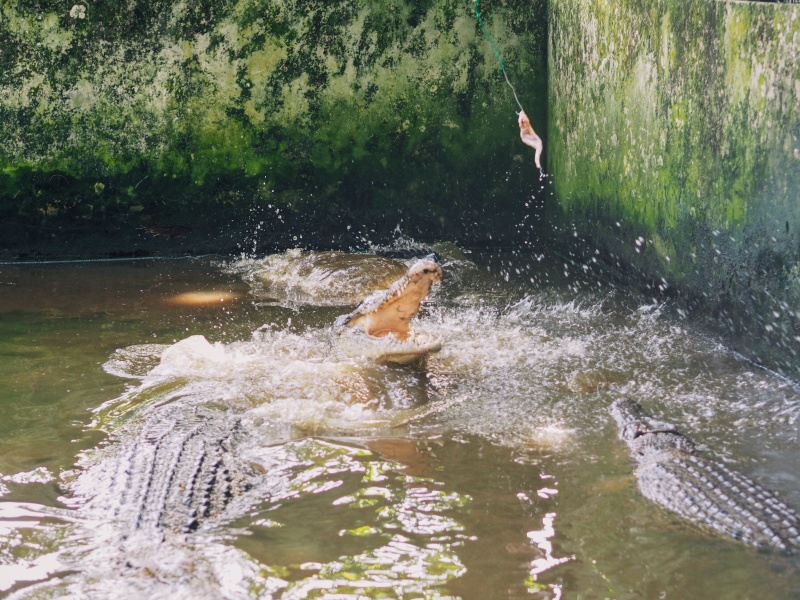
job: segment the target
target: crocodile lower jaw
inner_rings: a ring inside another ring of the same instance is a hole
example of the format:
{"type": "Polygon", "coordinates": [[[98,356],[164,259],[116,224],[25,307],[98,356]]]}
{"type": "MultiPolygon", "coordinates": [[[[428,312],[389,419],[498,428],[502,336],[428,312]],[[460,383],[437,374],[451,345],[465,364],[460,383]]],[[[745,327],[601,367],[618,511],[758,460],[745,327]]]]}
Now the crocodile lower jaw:
{"type": "Polygon", "coordinates": [[[337,346],[340,352],[347,357],[359,357],[374,360],[378,362],[398,364],[409,364],[420,360],[429,354],[441,351],[441,342],[423,335],[411,332],[405,340],[400,340],[392,333],[379,337],[372,336],[359,329],[349,329],[338,334],[337,346]]]}

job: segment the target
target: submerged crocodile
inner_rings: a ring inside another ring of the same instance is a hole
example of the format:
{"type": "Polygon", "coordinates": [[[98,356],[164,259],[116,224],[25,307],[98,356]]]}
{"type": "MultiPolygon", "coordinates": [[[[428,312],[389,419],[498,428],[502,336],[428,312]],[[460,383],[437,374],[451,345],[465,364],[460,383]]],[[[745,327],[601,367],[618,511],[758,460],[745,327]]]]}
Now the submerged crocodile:
{"type": "Polygon", "coordinates": [[[393,283],[388,289],[374,293],[359,304],[354,311],[337,319],[333,329],[337,345],[345,354],[364,356],[385,362],[404,363],[414,362],[430,353],[440,351],[441,343],[414,331],[410,323],[411,319],[419,311],[421,303],[430,293],[433,285],[441,281],[442,270],[433,254],[412,265],[403,277],[393,283]]]}
{"type": "Polygon", "coordinates": [[[222,410],[179,403],[158,407],[137,429],[138,435],[130,436],[124,431],[117,435],[117,444],[76,479],[71,487],[75,495],[86,499],[82,507],[83,514],[112,520],[123,539],[140,532],[145,534],[163,531],[187,533],[197,530],[202,524],[223,518],[231,505],[254,487],[258,474],[252,466],[238,459],[232,450],[235,445],[239,426],[236,418],[222,410]]]}
{"type": "Polygon", "coordinates": [[[619,428],[619,437],[626,442],[638,464],[636,471],[638,486],[644,496],[687,520],[758,548],[771,548],[790,553],[800,547],[800,519],[794,511],[776,496],[756,483],[721,464],[698,455],[694,443],[678,431],[673,425],[655,420],[634,401],[623,398],[612,403],[611,413],[619,428]]]}

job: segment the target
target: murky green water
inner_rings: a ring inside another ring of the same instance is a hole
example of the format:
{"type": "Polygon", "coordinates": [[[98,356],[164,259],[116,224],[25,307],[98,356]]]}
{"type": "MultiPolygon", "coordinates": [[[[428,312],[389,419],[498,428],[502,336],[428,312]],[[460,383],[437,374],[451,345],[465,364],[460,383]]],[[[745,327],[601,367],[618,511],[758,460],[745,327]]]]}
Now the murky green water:
{"type": "Polygon", "coordinates": [[[444,253],[445,280],[419,318],[417,328],[442,339],[443,349],[422,367],[393,367],[362,360],[340,360],[332,353],[327,327],[345,308],[279,305],[253,294],[244,277],[252,263],[224,264],[215,259],[0,267],[0,591],[28,597],[362,597],[443,598],[800,598],[800,563],[797,558],[759,552],[683,523],[639,495],[632,473],[634,466],[606,410],[621,394],[635,398],[656,415],[680,425],[706,453],[755,478],[796,507],[800,505],[800,394],[795,386],[738,358],[649,300],[564,266],[538,257],[469,255],[469,259],[444,253]],[[116,447],[104,440],[164,405],[212,405],[241,419],[241,451],[263,469],[264,493],[230,520],[198,533],[165,540],[121,540],[101,521],[89,519],[76,496],[81,472],[116,447]],[[210,290],[239,297],[190,307],[169,301],[181,293],[210,290]]]}

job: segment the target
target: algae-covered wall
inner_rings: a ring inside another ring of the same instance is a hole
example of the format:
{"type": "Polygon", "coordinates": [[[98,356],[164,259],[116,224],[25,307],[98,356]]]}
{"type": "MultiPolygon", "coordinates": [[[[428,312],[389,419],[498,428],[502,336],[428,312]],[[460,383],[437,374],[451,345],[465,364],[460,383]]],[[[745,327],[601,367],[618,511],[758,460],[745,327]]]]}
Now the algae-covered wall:
{"type": "MultiPolygon", "coordinates": [[[[471,2],[451,0],[359,2],[355,0],[127,0],[123,2],[32,0],[3,0],[0,13],[0,218],[24,224],[98,224],[110,229],[135,226],[240,226],[245,220],[271,236],[334,235],[352,225],[363,232],[401,227],[407,233],[426,231],[485,238],[491,233],[473,225],[490,215],[500,221],[519,222],[504,198],[527,184],[533,169],[515,137],[515,106],[491,47],[478,29],[471,2]]],[[[546,19],[544,0],[483,3],[483,19],[515,75],[519,94],[526,99],[535,127],[544,127],[546,19]]]]}
{"type": "Polygon", "coordinates": [[[682,297],[682,309],[700,305],[743,351],[787,372],[800,374],[800,252],[800,7],[795,5],[701,0],[549,0],[549,164],[563,217],[580,231],[589,251],[600,250],[608,262],[649,280],[654,287],[682,297]]]}

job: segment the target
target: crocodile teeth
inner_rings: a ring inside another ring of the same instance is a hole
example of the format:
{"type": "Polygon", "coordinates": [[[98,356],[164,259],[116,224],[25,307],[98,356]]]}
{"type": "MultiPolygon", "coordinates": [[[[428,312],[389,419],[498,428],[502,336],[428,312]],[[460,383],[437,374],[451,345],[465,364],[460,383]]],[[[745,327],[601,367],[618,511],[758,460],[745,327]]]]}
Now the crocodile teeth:
{"type": "Polygon", "coordinates": [[[410,267],[407,273],[383,292],[376,292],[362,301],[351,314],[339,317],[333,327],[338,346],[349,356],[368,356],[375,359],[396,362],[410,362],[430,352],[437,352],[441,347],[441,343],[426,340],[409,330],[409,319],[418,311],[420,303],[428,294],[433,284],[441,281],[442,271],[438,263],[430,257],[419,261],[410,267]],[[380,314],[382,310],[386,311],[385,315],[380,314]]]}

